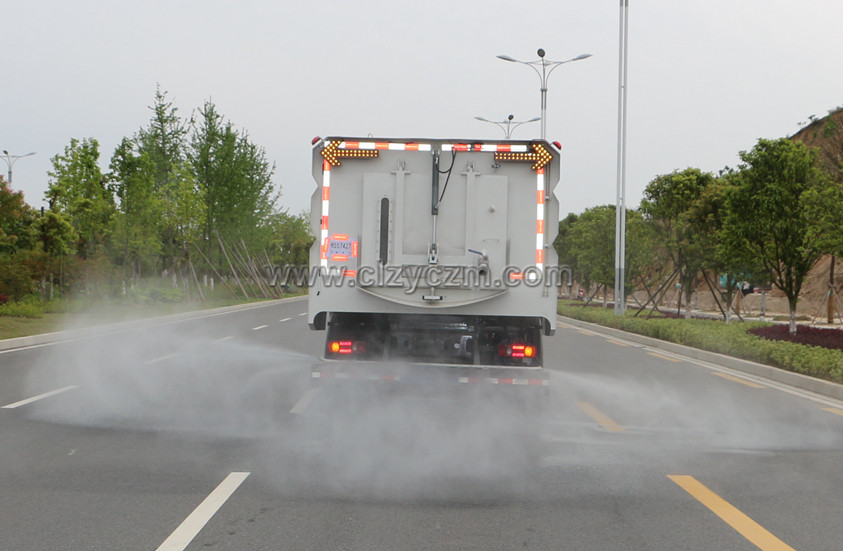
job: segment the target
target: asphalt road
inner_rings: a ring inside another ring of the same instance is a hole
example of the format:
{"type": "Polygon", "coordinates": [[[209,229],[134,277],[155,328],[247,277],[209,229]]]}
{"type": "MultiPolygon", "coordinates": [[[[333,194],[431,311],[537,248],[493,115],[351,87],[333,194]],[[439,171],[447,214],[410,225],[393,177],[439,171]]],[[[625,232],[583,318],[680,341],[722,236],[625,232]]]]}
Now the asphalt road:
{"type": "Polygon", "coordinates": [[[437,549],[843,550],[843,404],[684,357],[564,325],[544,345],[552,372],[552,400],[543,417],[531,416],[499,399],[441,400],[379,396],[363,401],[309,389],[309,366],[325,335],[307,330],[305,300],[289,301],[0,354],[0,550],[154,550],[247,549],[360,550],[437,549]]]}

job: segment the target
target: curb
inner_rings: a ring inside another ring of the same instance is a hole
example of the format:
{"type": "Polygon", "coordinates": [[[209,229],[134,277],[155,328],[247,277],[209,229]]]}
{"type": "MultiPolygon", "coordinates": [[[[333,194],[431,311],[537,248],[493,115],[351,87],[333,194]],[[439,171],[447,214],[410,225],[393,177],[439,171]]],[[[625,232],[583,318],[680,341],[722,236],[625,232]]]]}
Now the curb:
{"type": "Polygon", "coordinates": [[[797,373],[771,366],[686,346],[657,339],[562,316],[556,317],[566,324],[587,329],[629,341],[711,363],[787,385],[817,394],[843,401],[843,385],[797,373]]]}
{"type": "Polygon", "coordinates": [[[164,323],[174,323],[206,316],[223,314],[236,311],[271,306],[283,302],[289,302],[307,299],[306,295],[287,298],[262,301],[210,309],[193,311],[156,317],[152,317],[85,328],[61,331],[43,334],[0,340],[0,352],[9,351],[22,348],[51,344],[82,338],[141,328],[164,323]]]}

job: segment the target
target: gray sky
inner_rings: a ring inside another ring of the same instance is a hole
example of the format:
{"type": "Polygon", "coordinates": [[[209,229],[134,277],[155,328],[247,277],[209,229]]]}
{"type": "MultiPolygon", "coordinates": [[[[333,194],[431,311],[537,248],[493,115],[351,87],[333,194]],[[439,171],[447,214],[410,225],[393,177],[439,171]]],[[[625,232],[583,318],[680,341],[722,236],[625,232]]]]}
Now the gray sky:
{"type": "MultiPolygon", "coordinates": [[[[103,170],[120,140],[147,125],[157,83],[186,118],[208,98],[237,128],[246,129],[277,166],[275,182],[282,190],[281,205],[295,214],[307,208],[314,185],[310,173],[311,139],[317,135],[502,139],[502,130],[472,117],[525,120],[540,115],[539,78],[530,68],[496,59],[497,53],[532,61],[541,46],[551,60],[564,60],[586,52],[594,57],[558,68],[549,80],[547,138],[563,143],[562,181],[557,189],[562,215],[615,201],[616,187],[619,0],[498,1],[372,1],[146,0],[142,2],[103,0],[6,2],[2,9],[3,83],[0,92],[0,148],[15,154],[38,152],[15,163],[12,188],[23,190],[28,204],[41,207],[52,159],[75,137],[99,139],[103,170]]],[[[654,176],[693,166],[712,172],[738,163],[737,152],[751,148],[759,137],[774,138],[792,135],[810,115],[822,116],[843,103],[842,34],[843,2],[828,0],[710,0],[705,2],[630,0],[627,206],[638,207],[645,186],[654,176]]],[[[538,122],[517,128],[512,137],[527,140],[541,134],[538,122]]]]}

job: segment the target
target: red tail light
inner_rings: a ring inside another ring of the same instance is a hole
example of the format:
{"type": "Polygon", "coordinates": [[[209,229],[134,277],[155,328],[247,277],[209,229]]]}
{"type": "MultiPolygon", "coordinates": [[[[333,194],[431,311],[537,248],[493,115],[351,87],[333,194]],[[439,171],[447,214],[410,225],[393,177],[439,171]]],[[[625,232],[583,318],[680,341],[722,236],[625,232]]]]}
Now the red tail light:
{"type": "Polygon", "coordinates": [[[536,349],[534,346],[525,344],[507,344],[498,346],[498,355],[502,357],[521,358],[530,358],[535,357],[536,349]]]}
{"type": "Polygon", "coordinates": [[[361,341],[353,342],[355,341],[342,340],[344,341],[330,341],[328,347],[329,352],[337,354],[348,354],[365,352],[365,342],[361,341]]]}

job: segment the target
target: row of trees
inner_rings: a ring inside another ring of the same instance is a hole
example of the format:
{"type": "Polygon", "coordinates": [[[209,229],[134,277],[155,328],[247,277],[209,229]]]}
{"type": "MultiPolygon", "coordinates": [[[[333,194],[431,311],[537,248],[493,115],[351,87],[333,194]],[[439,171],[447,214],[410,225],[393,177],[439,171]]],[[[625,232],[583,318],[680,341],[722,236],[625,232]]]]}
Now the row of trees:
{"type": "Polygon", "coordinates": [[[56,278],[64,291],[83,290],[90,292],[104,286],[113,289],[116,282],[123,284],[154,274],[214,273],[222,266],[228,274],[236,270],[228,252],[259,257],[260,263],[307,263],[307,250],[312,241],[307,215],[292,216],[278,207],[280,192],[272,183],[275,167],[266,158],[265,151],[221,115],[209,100],[188,119],[183,119],[161,89],[157,89],[148,125],[120,142],[112,154],[106,171],[101,170],[99,144],[95,138],[72,139],[63,152],[52,158],[46,211],[36,212],[0,178],[0,295],[19,299],[56,278]]]}
{"type": "MultiPolygon", "coordinates": [[[[683,295],[689,300],[694,288],[701,283],[715,290],[715,274],[726,276],[726,303],[730,305],[737,281],[773,284],[785,294],[789,302],[791,332],[795,332],[796,306],[806,275],[824,254],[843,254],[843,165],[819,162],[819,150],[789,139],[767,140],[762,138],[752,150],[740,153],[741,164],[735,169],[727,168],[716,175],[693,168],[658,176],[648,184],[639,208],[627,211],[626,290],[645,289],[651,297],[674,280],[680,284],[680,308],[683,295]]],[[[614,282],[614,205],[591,208],[579,215],[570,215],[560,222],[560,232],[555,244],[561,263],[572,267],[576,279],[587,287],[596,284],[612,287],[614,282]]],[[[728,318],[728,306],[723,314],[728,318]]]]}

